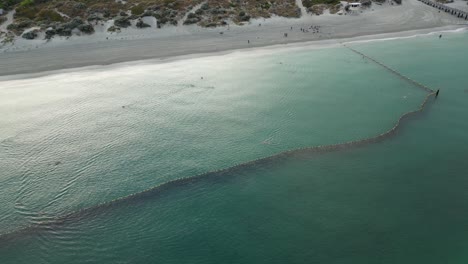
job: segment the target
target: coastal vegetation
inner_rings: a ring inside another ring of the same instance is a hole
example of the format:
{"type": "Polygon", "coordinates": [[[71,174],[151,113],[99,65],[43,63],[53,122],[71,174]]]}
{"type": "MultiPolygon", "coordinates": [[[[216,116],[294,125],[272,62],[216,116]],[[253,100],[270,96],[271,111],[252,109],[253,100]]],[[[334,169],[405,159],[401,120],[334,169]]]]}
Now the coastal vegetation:
{"type": "MultiPolygon", "coordinates": [[[[8,30],[17,35],[22,35],[28,29],[34,27],[45,33],[45,38],[51,38],[56,35],[65,36],[70,36],[77,30],[88,34],[94,32],[94,26],[105,21],[114,23],[108,26],[108,31],[119,32],[121,28],[125,28],[133,25],[139,28],[152,27],[142,20],[146,17],[154,17],[157,27],[182,24],[187,25],[195,24],[204,27],[214,27],[226,25],[229,23],[244,24],[255,18],[269,18],[273,16],[292,18],[297,18],[301,16],[301,12],[295,0],[167,0],[101,0],[97,1],[91,0],[0,0],[0,7],[6,10],[16,10],[13,23],[8,25],[8,30]]],[[[329,9],[332,14],[343,8],[338,0],[302,0],[303,5],[309,13],[318,15],[322,14],[324,10],[329,9]]],[[[38,34],[31,34],[23,36],[28,39],[35,38],[38,34]]],[[[0,23],[6,20],[0,16],[0,23]]]]}
{"type": "Polygon", "coordinates": [[[16,5],[22,1],[18,0],[1,0],[0,3],[0,9],[10,10],[11,9],[16,5]]]}
{"type": "Polygon", "coordinates": [[[334,14],[338,12],[341,8],[341,2],[338,0],[302,0],[302,2],[304,6],[308,12],[317,15],[321,15],[326,9],[330,9],[330,13],[334,14]]]}
{"type": "Polygon", "coordinates": [[[4,23],[6,20],[7,22],[7,18],[3,16],[0,16],[0,25],[4,23]]]}

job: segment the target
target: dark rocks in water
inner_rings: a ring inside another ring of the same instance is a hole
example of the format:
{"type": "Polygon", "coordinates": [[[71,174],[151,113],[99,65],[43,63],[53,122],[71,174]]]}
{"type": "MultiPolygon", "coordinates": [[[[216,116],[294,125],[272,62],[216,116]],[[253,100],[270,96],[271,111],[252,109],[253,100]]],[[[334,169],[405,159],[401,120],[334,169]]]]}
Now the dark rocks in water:
{"type": "Polygon", "coordinates": [[[37,36],[37,32],[36,30],[32,30],[32,31],[27,32],[22,35],[22,38],[30,40],[35,39],[37,36]]]}
{"type": "Polygon", "coordinates": [[[124,17],[128,16],[128,15],[126,12],[122,11],[118,14],[123,17],[126,16],[124,17]]]}
{"type": "Polygon", "coordinates": [[[53,164],[56,166],[60,165],[61,163],[61,161],[57,161],[53,164]]]}
{"type": "Polygon", "coordinates": [[[114,20],[114,24],[116,27],[125,28],[126,28],[131,25],[130,20],[126,17],[118,17],[114,20]]]}
{"type": "Polygon", "coordinates": [[[151,27],[150,25],[145,23],[141,20],[138,20],[138,22],[136,24],[137,27],[140,28],[144,28],[151,27]]]}
{"type": "Polygon", "coordinates": [[[93,26],[92,26],[88,24],[81,24],[83,25],[79,25],[78,28],[81,32],[88,34],[90,34],[94,33],[94,29],[93,26]]]}

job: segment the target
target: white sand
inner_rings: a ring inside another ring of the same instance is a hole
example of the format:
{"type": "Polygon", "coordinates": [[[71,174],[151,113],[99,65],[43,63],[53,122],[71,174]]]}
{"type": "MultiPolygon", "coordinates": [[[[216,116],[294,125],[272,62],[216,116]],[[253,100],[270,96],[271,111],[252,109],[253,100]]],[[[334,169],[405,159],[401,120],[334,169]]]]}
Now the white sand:
{"type": "MultiPolygon", "coordinates": [[[[415,0],[403,0],[403,5],[399,6],[386,4],[381,6],[375,5],[366,12],[353,15],[324,15],[318,16],[306,15],[298,19],[290,19],[275,17],[270,19],[253,21],[249,25],[207,29],[196,26],[169,26],[159,29],[154,27],[145,29],[126,28],[120,33],[111,34],[106,31],[110,24],[105,24],[96,28],[96,33],[90,36],[74,36],[69,39],[63,38],[56,38],[50,42],[42,40],[28,40],[18,39],[13,46],[7,45],[0,49],[0,75],[6,75],[39,72],[93,65],[104,65],[122,62],[156,58],[164,58],[194,54],[217,52],[292,43],[314,41],[319,45],[326,43],[337,43],[342,39],[386,33],[393,33],[379,36],[380,37],[390,37],[415,34],[419,32],[428,32],[436,30],[444,30],[458,28],[463,21],[444,12],[439,13],[438,10],[415,0]],[[322,34],[302,33],[299,28],[309,28],[312,24],[321,26],[322,34]],[[288,38],[283,37],[284,33],[288,33],[288,38]]],[[[154,25],[156,21],[147,21],[154,25]]]]}
{"type": "Polygon", "coordinates": [[[297,0],[295,1],[297,6],[300,8],[301,12],[301,16],[306,16],[310,15],[308,14],[306,9],[303,5],[302,0],[297,0]]]}
{"type": "Polygon", "coordinates": [[[0,32],[4,31],[3,32],[7,31],[7,26],[11,24],[13,21],[13,17],[15,13],[15,11],[13,11],[9,12],[6,16],[7,20],[4,23],[0,24],[0,32]]]}

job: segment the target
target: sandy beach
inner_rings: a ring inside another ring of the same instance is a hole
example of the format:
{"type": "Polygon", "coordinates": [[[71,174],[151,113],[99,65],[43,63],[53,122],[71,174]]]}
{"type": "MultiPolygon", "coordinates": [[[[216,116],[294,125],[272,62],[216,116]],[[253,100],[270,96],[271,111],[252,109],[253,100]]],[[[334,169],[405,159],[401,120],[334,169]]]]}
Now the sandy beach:
{"type": "Polygon", "coordinates": [[[104,27],[91,36],[74,36],[68,39],[56,38],[49,42],[42,40],[29,40],[19,39],[12,45],[7,44],[0,48],[0,76],[35,73],[96,65],[106,65],[123,62],[166,58],[200,54],[226,52],[234,50],[298,43],[302,45],[321,45],[366,39],[398,37],[455,29],[465,27],[465,21],[426,5],[416,0],[405,0],[402,5],[375,5],[363,12],[350,15],[335,15],[325,14],[320,16],[304,15],[298,19],[291,19],[275,17],[269,19],[252,20],[250,25],[222,27],[208,29],[195,26],[171,26],[162,28],[134,29],[130,28],[119,33],[109,34],[104,27]],[[319,33],[303,32],[301,28],[308,29],[312,26],[320,26],[319,33]]]}

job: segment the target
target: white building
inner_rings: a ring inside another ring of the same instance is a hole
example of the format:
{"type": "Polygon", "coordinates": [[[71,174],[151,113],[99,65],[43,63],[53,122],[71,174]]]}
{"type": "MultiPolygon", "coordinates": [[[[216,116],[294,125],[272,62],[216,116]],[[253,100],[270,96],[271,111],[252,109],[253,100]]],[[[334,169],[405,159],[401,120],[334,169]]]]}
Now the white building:
{"type": "Polygon", "coordinates": [[[353,3],[349,3],[349,9],[353,11],[357,11],[360,10],[361,6],[361,3],[357,2],[351,2],[353,3]]]}

